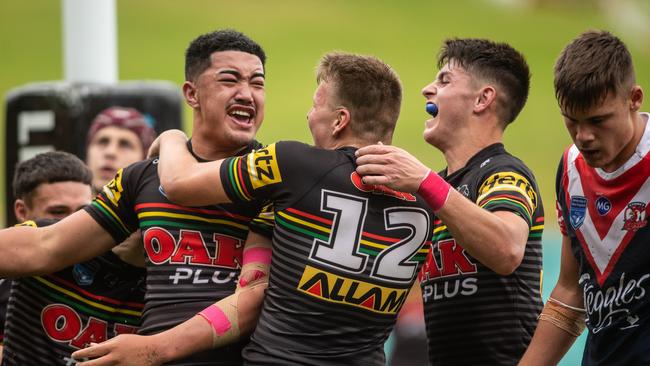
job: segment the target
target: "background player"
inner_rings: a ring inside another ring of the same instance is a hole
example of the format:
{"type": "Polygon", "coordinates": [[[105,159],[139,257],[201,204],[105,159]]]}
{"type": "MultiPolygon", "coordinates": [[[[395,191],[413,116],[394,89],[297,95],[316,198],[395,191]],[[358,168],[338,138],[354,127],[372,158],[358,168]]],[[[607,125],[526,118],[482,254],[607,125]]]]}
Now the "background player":
{"type": "Polygon", "coordinates": [[[558,218],[563,236],[560,276],[544,308],[532,342],[520,365],[556,365],[587,323],[588,331],[582,365],[650,365],[649,339],[650,334],[650,261],[648,246],[650,231],[647,225],[647,209],[650,199],[648,180],[650,176],[650,133],[649,114],[639,112],[643,99],[643,90],[636,82],[631,55],[621,40],[606,31],[590,31],[582,34],[565,47],[555,65],[555,91],[565,124],[574,144],[566,150],[560,162],[556,181],[558,218]]]}
{"type": "MultiPolygon", "coordinates": [[[[134,332],[139,325],[144,295],[144,270],[130,265],[119,259],[116,254],[109,252],[99,257],[64,269],[50,275],[20,278],[13,281],[6,314],[6,346],[2,365],[74,365],[69,354],[91,342],[102,341],[119,333],[134,332]]],[[[91,172],[77,157],[65,152],[46,152],[17,165],[13,183],[14,193],[17,198],[14,206],[16,218],[32,226],[48,225],[88,205],[91,200],[91,172]]]]}
{"type": "Polygon", "coordinates": [[[271,198],[274,205],[276,223],[269,283],[260,318],[244,357],[248,364],[384,365],[385,361],[383,346],[424,258],[431,233],[431,221],[421,198],[379,186],[363,184],[355,171],[354,154],[357,148],[377,141],[390,142],[399,113],[401,100],[401,86],[397,75],[385,64],[375,58],[346,54],[328,54],[320,62],[317,78],[318,84],[308,122],[316,148],[297,142],[279,142],[241,157],[206,163],[198,163],[184,148],[185,138],[181,132],[169,132],[161,136],[161,161],[159,168],[163,187],[171,199],[192,205],[226,201],[246,202],[257,197],[271,198]]]}
{"type": "Polygon", "coordinates": [[[148,124],[144,116],[135,109],[115,106],[106,109],[99,113],[92,121],[87,136],[86,162],[93,175],[93,182],[92,186],[94,194],[98,194],[107,183],[115,177],[116,172],[120,169],[145,158],[146,153],[156,136],[155,130],[148,124]]]}
{"type": "Polygon", "coordinates": [[[435,80],[421,91],[427,102],[437,104],[440,112],[425,123],[424,137],[427,142],[441,151],[447,163],[447,168],[437,175],[407,152],[396,147],[376,145],[363,148],[357,152],[358,171],[366,184],[385,184],[394,189],[419,193],[427,199],[436,216],[433,244],[420,278],[424,305],[430,363],[448,365],[487,364],[494,365],[513,365],[521,358],[531,338],[542,305],[540,292],[541,284],[543,212],[541,199],[534,176],[523,162],[506,152],[502,143],[504,130],[516,117],[525,104],[529,88],[529,71],[523,56],[509,45],[481,39],[453,39],[445,41],[438,59],[439,72],[435,80]]]}
{"type": "MultiPolygon", "coordinates": [[[[147,293],[140,332],[144,334],[158,333],[186,320],[211,304],[233,293],[242,262],[243,244],[254,219],[263,204],[259,201],[245,205],[221,205],[195,209],[171,204],[161,190],[156,170],[157,160],[150,159],[121,170],[86,210],[78,212],[51,226],[36,229],[23,227],[0,231],[0,245],[6,257],[0,258],[0,272],[5,275],[20,275],[46,272],[93,257],[109,249],[140,228],[143,232],[147,270],[147,293]]],[[[191,43],[186,54],[186,81],[182,87],[186,102],[192,107],[194,137],[189,148],[203,159],[220,158],[247,151],[258,144],[253,138],[262,121],[264,108],[264,53],[260,46],[239,32],[224,30],[201,35],[191,43]]],[[[241,363],[240,349],[233,347],[197,354],[174,363],[188,365],[235,365],[241,363]]],[[[175,340],[175,346],[188,342],[192,348],[197,343],[193,338],[183,337],[175,340]]],[[[257,219],[258,231],[269,236],[270,226],[257,219]]],[[[168,348],[166,356],[174,357],[175,348],[168,348]]],[[[258,234],[258,241],[269,240],[258,234]]]]}

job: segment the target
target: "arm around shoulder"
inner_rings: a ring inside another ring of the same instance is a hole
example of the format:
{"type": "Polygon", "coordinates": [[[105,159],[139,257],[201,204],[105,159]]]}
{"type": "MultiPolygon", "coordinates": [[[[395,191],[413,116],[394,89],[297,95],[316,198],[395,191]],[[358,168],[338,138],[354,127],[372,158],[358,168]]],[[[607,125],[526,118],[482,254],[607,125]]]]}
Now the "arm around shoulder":
{"type": "Polygon", "coordinates": [[[10,277],[34,275],[49,273],[56,271],[72,264],[88,260],[109,250],[114,244],[114,240],[89,214],[82,210],[77,212],[54,224],[46,227],[38,228],[22,226],[0,230],[0,248],[4,254],[0,258],[0,275],[10,277]]]}
{"type": "Polygon", "coordinates": [[[221,184],[220,173],[221,161],[200,163],[195,159],[187,148],[185,135],[180,130],[165,131],[159,138],[160,154],[158,165],[158,173],[161,185],[168,199],[177,204],[189,206],[201,206],[229,202],[221,184]]]}

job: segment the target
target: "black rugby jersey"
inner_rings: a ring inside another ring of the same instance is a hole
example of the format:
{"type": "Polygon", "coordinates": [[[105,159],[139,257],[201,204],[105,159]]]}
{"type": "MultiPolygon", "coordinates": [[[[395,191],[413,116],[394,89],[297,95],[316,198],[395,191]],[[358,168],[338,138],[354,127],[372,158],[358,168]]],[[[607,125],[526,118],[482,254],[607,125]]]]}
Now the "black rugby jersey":
{"type": "Polygon", "coordinates": [[[516,365],[531,340],[542,307],[541,290],[542,250],[541,243],[544,220],[542,202],[533,174],[522,162],[505,151],[501,143],[488,146],[471,158],[464,167],[447,177],[444,171],[439,174],[453,187],[470,200],[488,211],[511,211],[523,217],[530,227],[529,235],[521,265],[511,275],[501,276],[480,263],[455,242],[445,224],[436,217],[432,248],[420,275],[428,340],[429,360],[432,365],[516,365]]]}
{"type": "MultiPolygon", "coordinates": [[[[132,165],[118,172],[115,179],[107,185],[87,209],[93,218],[112,235],[116,242],[121,242],[134,231],[141,228],[145,249],[147,274],[145,303],[140,334],[148,335],[157,333],[173,327],[189,319],[208,306],[234,292],[241,267],[243,248],[249,229],[270,237],[273,222],[256,216],[263,206],[259,200],[245,204],[229,204],[192,208],[173,204],[165,196],[161,188],[157,170],[157,159],[150,159],[132,165]]],[[[243,341],[238,344],[195,354],[188,358],[169,363],[175,365],[241,365],[241,348],[247,341],[243,341]]],[[[259,142],[244,151],[250,151],[253,146],[260,147],[259,142]]]]}
{"type": "Polygon", "coordinates": [[[384,365],[383,345],[407,296],[426,253],[432,229],[430,217],[425,201],[413,195],[395,191],[383,186],[364,185],[356,171],[354,148],[324,150],[296,142],[279,142],[242,157],[226,159],[221,168],[221,180],[230,200],[244,202],[257,197],[269,198],[273,203],[275,214],[275,225],[269,284],[260,318],[249,345],[243,350],[246,364],[275,365],[384,365]]]}
{"type": "Polygon", "coordinates": [[[557,180],[558,215],[562,232],[571,239],[572,251],[579,266],[579,281],[583,294],[588,334],[585,346],[582,364],[586,366],[650,365],[650,228],[648,224],[648,208],[650,204],[650,122],[633,156],[620,168],[610,173],[588,166],[576,146],[571,146],[565,153],[559,166],[557,180]]]}
{"type": "MultiPolygon", "coordinates": [[[[26,277],[13,280],[7,311],[5,344],[2,365],[10,366],[75,365],[70,353],[87,346],[91,342],[99,343],[122,333],[135,333],[139,326],[144,299],[144,290],[145,270],[128,264],[119,259],[114,253],[110,251],[91,260],[71,266],[50,275],[26,277]]],[[[46,226],[57,220],[38,220],[31,226],[46,226]]]]}

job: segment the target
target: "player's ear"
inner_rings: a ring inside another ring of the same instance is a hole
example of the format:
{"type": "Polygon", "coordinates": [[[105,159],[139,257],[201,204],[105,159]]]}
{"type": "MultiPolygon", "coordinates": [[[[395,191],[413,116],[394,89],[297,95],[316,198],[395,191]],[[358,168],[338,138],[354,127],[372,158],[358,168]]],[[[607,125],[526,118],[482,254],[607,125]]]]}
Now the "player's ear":
{"type": "Polygon", "coordinates": [[[14,203],[14,213],[16,217],[18,222],[22,222],[26,221],[26,217],[28,216],[28,212],[29,210],[25,201],[21,199],[17,199],[14,203]]]}
{"type": "Polygon", "coordinates": [[[480,91],[475,103],[474,110],[477,113],[483,112],[491,106],[495,102],[497,93],[495,87],[488,85],[483,87],[480,91]]]}
{"type": "Polygon", "coordinates": [[[199,107],[199,98],[196,87],[194,83],[190,81],[185,81],[182,86],[182,90],[184,98],[186,102],[190,107],[195,108],[199,107]]]}
{"type": "Polygon", "coordinates": [[[337,108],[336,118],[333,124],[332,135],[336,135],[342,131],[347,127],[351,120],[351,114],[348,109],[344,107],[337,108]]]}
{"type": "Polygon", "coordinates": [[[630,110],[633,112],[637,112],[640,108],[643,101],[643,97],[644,97],[642,88],[638,85],[636,85],[631,89],[630,96],[630,110]]]}

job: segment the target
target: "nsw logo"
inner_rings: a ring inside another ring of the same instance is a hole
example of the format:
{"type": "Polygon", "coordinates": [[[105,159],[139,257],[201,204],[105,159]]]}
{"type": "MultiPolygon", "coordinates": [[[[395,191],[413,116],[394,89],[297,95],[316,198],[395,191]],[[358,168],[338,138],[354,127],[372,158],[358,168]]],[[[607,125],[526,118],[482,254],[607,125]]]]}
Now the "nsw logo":
{"type": "Polygon", "coordinates": [[[587,199],[583,196],[572,196],[570,203],[570,224],[574,229],[578,229],[583,223],[586,215],[587,199]]]}
{"type": "Polygon", "coordinates": [[[595,203],[597,211],[601,217],[602,216],[603,216],[610,212],[612,205],[608,198],[604,196],[599,196],[595,203]]]}

